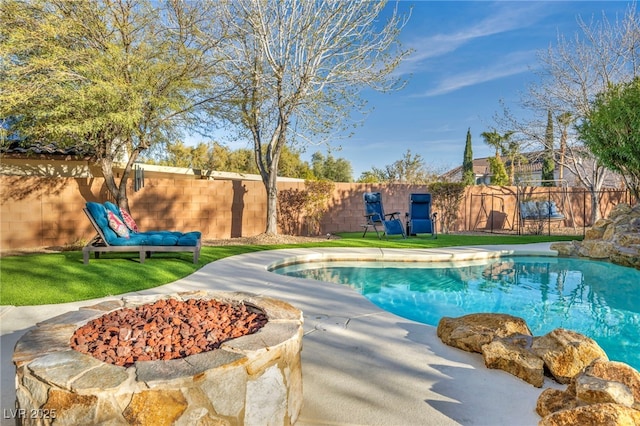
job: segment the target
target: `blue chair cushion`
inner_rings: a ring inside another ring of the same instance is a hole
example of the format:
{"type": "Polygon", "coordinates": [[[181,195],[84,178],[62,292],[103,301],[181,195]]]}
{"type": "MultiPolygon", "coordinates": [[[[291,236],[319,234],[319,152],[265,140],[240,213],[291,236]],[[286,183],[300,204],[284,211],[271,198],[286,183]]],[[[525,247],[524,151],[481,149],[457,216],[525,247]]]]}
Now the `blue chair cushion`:
{"type": "Polygon", "coordinates": [[[383,225],[386,233],[388,235],[397,235],[401,234],[404,235],[404,231],[403,226],[401,221],[396,219],[397,220],[387,220],[383,221],[383,225]]]}
{"type": "Polygon", "coordinates": [[[180,246],[196,246],[200,240],[201,238],[201,232],[197,231],[192,231],[194,232],[189,232],[182,235],[178,240],[177,245],[180,246]]]}
{"type": "Polygon", "coordinates": [[[112,212],[118,217],[122,219],[119,208],[114,204],[110,202],[106,202],[103,204],[92,202],[87,202],[86,207],[105,237],[106,241],[109,245],[122,246],[136,246],[140,245],[155,246],[196,246],[200,240],[201,236],[201,232],[196,231],[185,233],[174,231],[162,230],[158,231],[130,232],[129,238],[119,237],[109,226],[107,214],[107,209],[112,212]]]}
{"type": "Polygon", "coordinates": [[[412,234],[433,233],[432,221],[423,219],[415,219],[411,221],[410,226],[411,232],[412,234]]]}

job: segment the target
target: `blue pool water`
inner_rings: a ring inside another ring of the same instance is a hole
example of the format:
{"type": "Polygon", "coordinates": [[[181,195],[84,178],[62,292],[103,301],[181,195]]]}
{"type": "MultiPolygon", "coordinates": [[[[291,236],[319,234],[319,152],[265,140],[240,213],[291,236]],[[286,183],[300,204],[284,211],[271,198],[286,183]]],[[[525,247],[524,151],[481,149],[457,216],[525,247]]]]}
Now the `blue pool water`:
{"type": "Polygon", "coordinates": [[[534,335],[542,335],[558,327],[574,330],[592,338],[605,350],[610,359],[624,362],[640,370],[640,271],[603,262],[565,258],[524,256],[451,263],[425,262],[342,262],[302,263],[278,268],[272,271],[285,275],[343,284],[355,289],[381,308],[402,317],[435,326],[443,316],[455,317],[478,312],[506,313],[524,318],[534,335]]]}

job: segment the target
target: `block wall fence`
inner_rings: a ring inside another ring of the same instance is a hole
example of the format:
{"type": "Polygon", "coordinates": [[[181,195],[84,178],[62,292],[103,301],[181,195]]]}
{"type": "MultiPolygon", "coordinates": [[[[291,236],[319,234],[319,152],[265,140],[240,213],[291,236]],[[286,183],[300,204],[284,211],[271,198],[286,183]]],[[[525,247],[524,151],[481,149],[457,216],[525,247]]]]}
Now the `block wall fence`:
{"type": "MultiPolygon", "coordinates": [[[[254,236],[264,232],[266,225],[266,194],[262,182],[245,180],[197,180],[153,178],[145,180],[145,186],[135,193],[131,184],[127,191],[132,215],[142,230],[163,229],[185,231],[200,230],[204,240],[254,236]]],[[[96,234],[82,209],[87,201],[103,202],[111,199],[102,178],[55,178],[12,176],[0,176],[0,250],[61,246],[91,239],[96,234]]],[[[425,185],[336,183],[328,208],[321,222],[320,234],[362,231],[364,209],[361,195],[368,191],[380,191],[383,195],[384,206],[387,213],[395,211],[407,212],[409,193],[429,192],[425,185]]],[[[456,222],[449,231],[477,230],[490,199],[493,211],[500,211],[508,218],[515,219],[516,187],[497,187],[476,186],[468,188],[456,222]]],[[[295,189],[304,190],[304,182],[281,182],[278,190],[295,189]]],[[[569,200],[583,212],[585,200],[569,200]]],[[[576,225],[582,226],[585,221],[575,216],[576,225]]],[[[307,235],[302,226],[299,235],[307,235]]],[[[546,189],[539,188],[544,197],[546,189]]],[[[555,192],[552,198],[558,199],[559,195],[555,192]]],[[[486,229],[490,225],[480,223],[486,229]]]]}

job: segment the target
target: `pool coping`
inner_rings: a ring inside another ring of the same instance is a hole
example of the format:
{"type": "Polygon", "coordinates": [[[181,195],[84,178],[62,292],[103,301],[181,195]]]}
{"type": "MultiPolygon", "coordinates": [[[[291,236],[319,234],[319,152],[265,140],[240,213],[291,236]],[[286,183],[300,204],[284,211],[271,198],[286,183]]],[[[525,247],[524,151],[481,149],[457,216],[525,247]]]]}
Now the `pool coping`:
{"type": "MultiPolygon", "coordinates": [[[[166,285],[127,295],[153,295],[195,290],[242,291],[282,299],[303,311],[305,320],[302,357],[304,404],[297,425],[367,425],[371,424],[436,425],[537,424],[540,418],[535,412],[536,399],[542,391],[504,372],[485,368],[481,355],[468,353],[444,345],[436,336],[434,327],[404,319],[382,310],[347,286],[284,276],[269,272],[268,268],[286,261],[299,260],[431,260],[446,261],[475,260],[511,255],[557,256],[557,252],[549,248],[550,243],[424,249],[338,248],[321,247],[302,249],[267,250],[225,258],[207,265],[187,277],[166,285]]],[[[20,336],[36,323],[88,304],[124,296],[117,296],[57,305],[17,307],[4,311],[0,318],[1,350],[2,410],[13,409],[15,371],[11,362],[13,347],[20,336]]],[[[563,388],[548,379],[543,387],[563,388]]],[[[2,418],[2,425],[13,424],[13,419],[2,418]]]]}

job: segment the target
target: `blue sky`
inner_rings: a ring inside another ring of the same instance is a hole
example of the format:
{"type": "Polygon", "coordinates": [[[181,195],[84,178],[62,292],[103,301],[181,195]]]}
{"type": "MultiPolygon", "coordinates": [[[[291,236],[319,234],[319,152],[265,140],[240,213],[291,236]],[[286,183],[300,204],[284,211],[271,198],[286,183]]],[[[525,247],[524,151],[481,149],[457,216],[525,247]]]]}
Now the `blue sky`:
{"type": "MultiPolygon", "coordinates": [[[[495,152],[484,143],[481,133],[496,128],[494,117],[502,112],[501,100],[513,112],[518,112],[518,105],[531,83],[538,81],[539,53],[557,44],[558,34],[570,39],[580,32],[578,18],[588,22],[602,20],[603,12],[611,23],[624,15],[632,3],[627,1],[439,1],[402,0],[398,4],[400,12],[408,13],[412,7],[411,17],[400,36],[403,46],[415,51],[395,70],[409,81],[402,90],[390,93],[364,92],[371,112],[349,138],[338,139],[331,143],[331,154],[336,158],[344,158],[352,164],[354,180],[373,167],[381,168],[401,159],[407,150],[422,157],[428,168],[441,172],[461,166],[467,131],[471,130],[474,159],[489,156],[495,152]]],[[[302,158],[308,162],[315,151],[327,154],[327,145],[307,146],[302,158]]],[[[227,142],[230,149],[247,148],[247,141],[227,142]]],[[[396,2],[390,1],[387,8],[396,7],[396,2]]],[[[195,138],[187,138],[188,143],[195,142],[195,138]]]]}
{"type": "MultiPolygon", "coordinates": [[[[600,20],[604,11],[611,22],[623,16],[630,3],[612,1],[402,1],[399,8],[406,10],[413,5],[412,15],[401,36],[402,44],[416,51],[401,66],[398,71],[410,78],[404,90],[392,93],[367,92],[366,97],[374,110],[350,138],[339,140],[333,146],[332,156],[347,159],[353,165],[355,179],[374,166],[380,168],[402,158],[408,148],[414,154],[420,154],[429,167],[446,170],[459,166],[462,162],[467,129],[471,129],[474,158],[485,157],[493,154],[480,135],[495,126],[494,115],[501,111],[500,99],[514,109],[530,83],[538,80],[534,70],[540,66],[536,54],[557,43],[558,33],[570,38],[579,30],[577,20],[580,15],[585,21],[600,20]]],[[[306,161],[316,150],[326,154],[326,146],[311,146],[303,156],[306,161]]]]}

